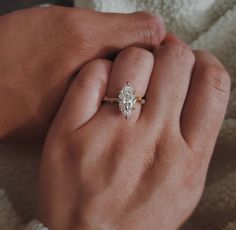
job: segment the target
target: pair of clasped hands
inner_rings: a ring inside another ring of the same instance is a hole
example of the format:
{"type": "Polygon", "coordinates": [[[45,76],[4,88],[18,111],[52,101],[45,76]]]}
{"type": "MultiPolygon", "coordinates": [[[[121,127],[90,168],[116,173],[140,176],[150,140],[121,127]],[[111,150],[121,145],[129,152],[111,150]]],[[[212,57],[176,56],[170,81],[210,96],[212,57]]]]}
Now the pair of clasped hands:
{"type": "Polygon", "coordinates": [[[209,163],[228,103],[230,88],[230,77],[220,62],[208,52],[193,50],[173,35],[166,35],[164,25],[160,17],[142,12],[130,14],[121,14],[101,13],[75,8],[51,7],[24,10],[5,15],[0,17],[0,82],[0,132],[1,142],[32,142],[46,139],[44,146],[40,171],[39,194],[39,219],[51,230],[147,230],[171,230],[178,229],[192,213],[198,202],[202,193],[209,163]],[[136,104],[136,109],[128,119],[124,119],[117,104],[102,103],[104,96],[115,97],[128,80],[139,96],[146,98],[145,105],[136,104]]]}

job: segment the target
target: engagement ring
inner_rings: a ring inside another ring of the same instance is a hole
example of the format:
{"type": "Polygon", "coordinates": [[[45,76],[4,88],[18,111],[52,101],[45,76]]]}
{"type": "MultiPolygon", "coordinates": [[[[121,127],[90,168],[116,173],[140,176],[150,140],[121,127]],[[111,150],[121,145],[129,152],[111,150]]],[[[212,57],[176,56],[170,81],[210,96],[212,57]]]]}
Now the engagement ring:
{"type": "Polygon", "coordinates": [[[119,108],[123,116],[127,119],[131,114],[134,109],[135,111],[135,105],[136,103],[145,104],[145,99],[141,97],[134,95],[137,93],[133,89],[129,82],[127,82],[123,88],[121,90],[118,96],[118,98],[110,98],[106,96],[104,97],[103,102],[116,103],[120,104],[119,105],[119,108]]]}

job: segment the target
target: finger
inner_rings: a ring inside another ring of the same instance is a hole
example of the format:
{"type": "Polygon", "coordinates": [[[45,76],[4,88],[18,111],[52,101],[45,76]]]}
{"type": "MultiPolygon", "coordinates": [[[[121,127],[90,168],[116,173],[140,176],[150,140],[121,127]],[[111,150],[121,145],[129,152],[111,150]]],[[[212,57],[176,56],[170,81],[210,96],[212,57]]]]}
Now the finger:
{"type": "Polygon", "coordinates": [[[108,26],[105,31],[105,34],[110,45],[113,47],[123,48],[132,45],[138,46],[144,48],[148,48],[150,49],[158,47],[160,43],[161,43],[165,36],[165,27],[163,21],[161,17],[157,15],[155,16],[149,13],[143,12],[136,12],[138,13],[126,14],[104,14],[103,16],[105,21],[109,21],[108,26]]]}
{"type": "MultiPolygon", "coordinates": [[[[107,96],[109,97],[113,97],[117,98],[120,90],[124,87],[127,82],[128,81],[132,87],[136,92],[136,95],[142,97],[145,95],[148,84],[151,74],[153,68],[154,58],[153,54],[150,52],[141,48],[134,47],[130,47],[123,51],[119,54],[114,62],[112,69],[110,80],[108,85],[107,96]]],[[[108,105],[106,104],[105,108],[113,112],[113,115],[118,115],[123,119],[119,110],[118,109],[118,104],[116,108],[115,105],[108,105]]],[[[141,107],[139,103],[135,103],[135,111],[129,116],[136,120],[139,115],[141,107]]]]}
{"type": "Polygon", "coordinates": [[[146,103],[142,115],[145,118],[157,120],[156,124],[169,125],[179,127],[180,114],[182,109],[189,85],[190,79],[191,74],[194,63],[194,56],[190,49],[186,48],[175,43],[169,43],[157,49],[156,55],[156,59],[154,68],[148,88],[146,98],[146,103]]]}
{"type": "Polygon", "coordinates": [[[167,33],[164,40],[163,39],[162,45],[169,43],[177,43],[177,44],[186,48],[187,48],[191,49],[190,48],[188,45],[175,35],[171,33],[167,33]]]}
{"type": "Polygon", "coordinates": [[[156,48],[161,43],[165,36],[165,27],[162,18],[159,16],[155,16],[149,13],[143,12],[138,12],[129,14],[107,13],[103,13],[85,10],[80,10],[78,15],[82,20],[81,24],[87,25],[84,29],[84,35],[85,39],[89,44],[88,49],[93,47],[97,57],[101,57],[114,54],[121,50],[130,46],[135,46],[150,49],[156,48]],[[84,15],[81,18],[81,12],[84,15]]]}
{"type": "Polygon", "coordinates": [[[224,117],[229,97],[230,89],[230,78],[223,66],[214,56],[204,51],[195,51],[196,62],[195,65],[188,94],[186,100],[181,118],[181,127],[182,133],[188,144],[195,150],[203,150],[210,153],[207,149],[213,150],[216,139],[224,117]]]}
{"type": "Polygon", "coordinates": [[[104,97],[107,87],[108,80],[110,73],[112,63],[110,61],[103,59],[97,59],[87,64],[75,78],[65,97],[65,98],[54,122],[54,130],[58,131],[58,126],[64,133],[69,132],[74,130],[78,128],[90,120],[95,114],[99,108],[104,97]]]}

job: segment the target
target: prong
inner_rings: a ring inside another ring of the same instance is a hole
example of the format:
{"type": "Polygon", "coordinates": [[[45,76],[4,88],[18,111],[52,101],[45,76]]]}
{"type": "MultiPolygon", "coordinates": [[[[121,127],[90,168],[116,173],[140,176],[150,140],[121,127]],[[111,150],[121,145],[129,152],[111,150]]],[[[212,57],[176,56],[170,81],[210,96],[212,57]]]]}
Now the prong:
{"type": "Polygon", "coordinates": [[[145,105],[145,99],[141,99],[140,103],[143,105],[144,103],[145,105]]]}

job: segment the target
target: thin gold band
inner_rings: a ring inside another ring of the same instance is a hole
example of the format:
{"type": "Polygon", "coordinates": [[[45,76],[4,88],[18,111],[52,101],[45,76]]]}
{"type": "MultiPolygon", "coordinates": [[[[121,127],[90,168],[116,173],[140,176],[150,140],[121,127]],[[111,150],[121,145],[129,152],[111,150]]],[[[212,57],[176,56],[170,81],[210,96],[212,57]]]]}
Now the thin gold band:
{"type": "MultiPolygon", "coordinates": [[[[103,100],[103,102],[114,103],[118,103],[119,101],[119,99],[117,98],[110,98],[106,96],[105,96],[103,100]]],[[[137,102],[141,104],[145,104],[145,99],[138,96],[136,98],[136,102],[137,102]]]]}

